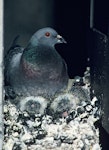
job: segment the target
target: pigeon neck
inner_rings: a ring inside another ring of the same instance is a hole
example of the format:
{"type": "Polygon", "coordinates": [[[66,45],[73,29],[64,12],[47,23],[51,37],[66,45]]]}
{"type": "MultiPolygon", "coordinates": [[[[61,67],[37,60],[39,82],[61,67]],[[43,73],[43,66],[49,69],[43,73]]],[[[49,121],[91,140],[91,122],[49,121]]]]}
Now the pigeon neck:
{"type": "Polygon", "coordinates": [[[57,51],[56,53],[55,49],[52,49],[46,46],[47,47],[43,47],[41,44],[40,46],[28,48],[28,47],[25,49],[21,59],[21,67],[24,74],[30,78],[35,78],[37,75],[37,77],[42,75],[42,74],[47,71],[45,70],[49,68],[49,66],[55,67],[55,63],[57,64],[60,59],[61,58],[57,56],[57,51]]]}
{"type": "Polygon", "coordinates": [[[24,52],[22,56],[22,61],[24,59],[28,61],[29,62],[34,63],[36,59],[36,52],[35,48],[30,47],[32,48],[28,47],[24,50],[24,52]]]}
{"type": "Polygon", "coordinates": [[[56,57],[57,59],[57,53],[54,47],[51,47],[47,45],[46,46],[40,45],[38,45],[34,47],[33,48],[32,44],[30,48],[30,45],[28,46],[27,47],[24,51],[23,56],[22,54],[22,59],[24,59],[33,64],[43,64],[45,61],[45,63],[49,63],[51,59],[51,64],[52,62],[55,58],[56,57]]]}
{"type": "Polygon", "coordinates": [[[32,42],[30,42],[27,46],[26,50],[27,49],[30,49],[38,47],[42,47],[54,49],[54,45],[56,44],[52,43],[54,44],[50,43],[44,43],[46,42],[42,43],[41,42],[41,46],[37,41],[36,43],[32,42]]]}

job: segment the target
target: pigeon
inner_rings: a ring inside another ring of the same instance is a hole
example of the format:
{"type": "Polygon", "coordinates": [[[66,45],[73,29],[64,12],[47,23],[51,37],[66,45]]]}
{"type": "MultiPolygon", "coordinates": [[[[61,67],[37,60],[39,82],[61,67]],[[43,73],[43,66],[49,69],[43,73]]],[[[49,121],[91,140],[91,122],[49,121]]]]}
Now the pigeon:
{"type": "Polygon", "coordinates": [[[87,90],[83,88],[85,87],[83,86],[75,85],[73,79],[69,79],[69,82],[68,87],[65,93],[63,93],[59,94],[56,98],[55,97],[52,103],[51,101],[50,107],[48,113],[51,113],[49,114],[54,115],[55,118],[61,117],[65,117],[64,118],[68,116],[70,113],[78,108],[78,106],[82,106],[90,101],[90,95],[89,95],[87,90]]]}
{"type": "Polygon", "coordinates": [[[16,95],[23,96],[42,96],[46,98],[54,96],[57,93],[62,91],[66,89],[68,82],[69,77],[68,74],[67,70],[67,66],[64,60],[55,49],[55,45],[58,44],[62,43],[66,43],[66,42],[63,37],[58,34],[55,30],[49,27],[39,29],[31,38],[26,48],[22,48],[21,46],[16,46],[10,49],[6,57],[5,62],[5,83],[14,91],[16,95]]]}
{"type": "Polygon", "coordinates": [[[46,111],[47,106],[48,102],[47,99],[44,98],[40,96],[39,98],[39,96],[35,97],[33,96],[29,96],[31,97],[26,97],[22,99],[23,100],[18,103],[18,107],[22,112],[27,111],[28,111],[29,114],[39,114],[43,115],[46,111]]]}

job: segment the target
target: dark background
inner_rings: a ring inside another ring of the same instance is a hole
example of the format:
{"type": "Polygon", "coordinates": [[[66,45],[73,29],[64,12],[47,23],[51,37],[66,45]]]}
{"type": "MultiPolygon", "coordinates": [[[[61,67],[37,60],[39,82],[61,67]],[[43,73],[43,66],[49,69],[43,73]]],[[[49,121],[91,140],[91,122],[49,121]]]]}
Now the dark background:
{"type": "MultiPolygon", "coordinates": [[[[56,47],[58,51],[65,60],[68,66],[68,71],[70,78],[72,78],[77,75],[79,76],[83,76],[87,66],[91,65],[92,73],[94,69],[93,57],[95,61],[98,54],[95,42],[95,50],[89,41],[92,41],[92,37],[90,35],[90,0],[77,0],[75,1],[71,0],[65,1],[67,0],[25,0],[27,1],[19,0],[4,0],[4,40],[5,54],[11,45],[13,40],[17,36],[15,35],[20,35],[19,43],[24,47],[27,45],[28,41],[34,32],[35,32],[39,29],[47,26],[52,27],[57,30],[57,32],[65,38],[68,44],[61,45],[57,45],[56,47]],[[91,56],[93,56],[91,61],[91,63],[86,60],[91,56]],[[96,53],[93,52],[96,51],[96,53]]],[[[94,10],[94,14],[93,27],[105,35],[109,35],[109,11],[106,11],[109,9],[108,0],[95,0],[94,10]]],[[[109,136],[106,131],[102,128],[101,124],[97,123],[100,129],[100,141],[104,150],[109,150],[109,136]]]]}

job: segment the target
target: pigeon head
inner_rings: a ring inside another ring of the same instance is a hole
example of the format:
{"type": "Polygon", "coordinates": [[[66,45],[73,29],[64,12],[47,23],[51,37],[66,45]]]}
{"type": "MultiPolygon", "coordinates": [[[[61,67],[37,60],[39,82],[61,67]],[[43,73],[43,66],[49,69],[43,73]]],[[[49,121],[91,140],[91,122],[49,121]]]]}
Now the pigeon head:
{"type": "Polygon", "coordinates": [[[49,27],[48,27],[41,29],[36,32],[32,37],[30,40],[29,45],[33,46],[37,46],[39,42],[40,43],[44,45],[47,45],[51,47],[52,45],[52,47],[56,44],[62,43],[66,43],[66,42],[63,37],[58,34],[55,30],[49,27]]]}

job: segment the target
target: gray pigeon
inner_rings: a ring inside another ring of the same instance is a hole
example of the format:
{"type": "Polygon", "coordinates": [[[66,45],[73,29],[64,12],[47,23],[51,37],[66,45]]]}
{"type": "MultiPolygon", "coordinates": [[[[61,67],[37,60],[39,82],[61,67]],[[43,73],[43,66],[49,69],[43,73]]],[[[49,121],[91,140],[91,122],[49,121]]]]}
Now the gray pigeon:
{"type": "Polygon", "coordinates": [[[26,96],[40,96],[49,97],[54,95],[54,94],[64,90],[67,87],[68,79],[67,67],[65,62],[58,53],[55,48],[55,44],[63,43],[67,43],[66,42],[54,29],[48,27],[39,30],[33,35],[28,44],[26,48],[24,49],[20,47],[19,46],[15,48],[10,50],[7,55],[5,61],[5,78],[6,84],[8,84],[13,90],[17,95],[26,96]]]}

